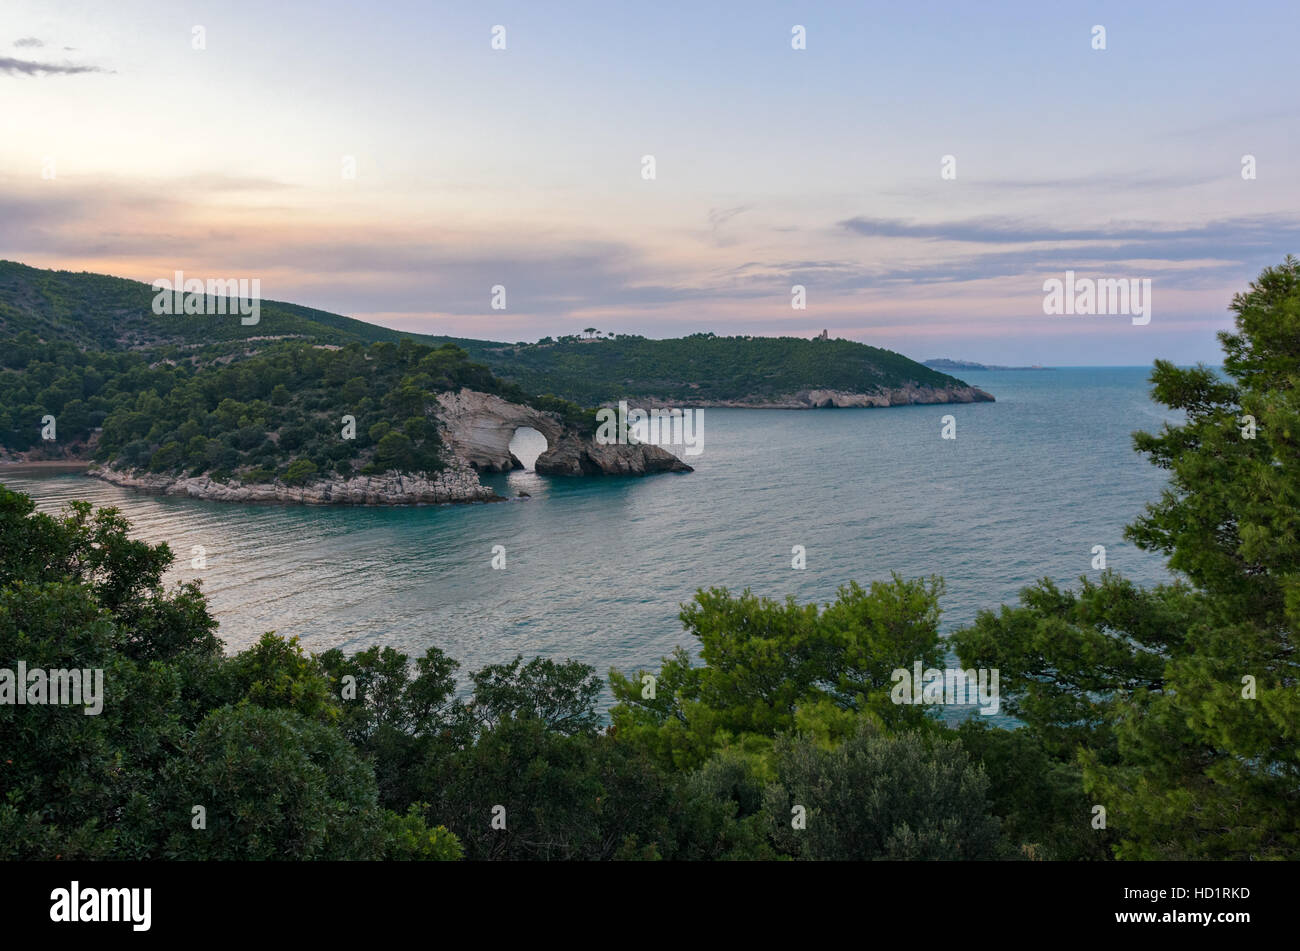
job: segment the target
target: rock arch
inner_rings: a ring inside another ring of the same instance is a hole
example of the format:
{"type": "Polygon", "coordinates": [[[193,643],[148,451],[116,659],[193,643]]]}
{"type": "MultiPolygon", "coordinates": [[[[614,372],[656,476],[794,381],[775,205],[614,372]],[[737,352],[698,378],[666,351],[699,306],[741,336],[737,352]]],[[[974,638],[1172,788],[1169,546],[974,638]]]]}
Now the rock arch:
{"type": "Polygon", "coordinates": [[[517,468],[517,461],[508,448],[516,430],[522,427],[534,429],[546,439],[548,451],[556,446],[565,432],[563,424],[548,414],[528,406],[509,402],[494,395],[463,389],[456,393],[443,393],[437,398],[441,408],[439,415],[443,424],[443,438],[461,458],[480,471],[502,472],[517,468]]]}
{"type": "Polygon", "coordinates": [[[513,468],[525,470],[535,470],[536,459],[554,447],[540,432],[530,426],[521,426],[516,428],[511,438],[510,447],[513,468]],[[536,446],[536,441],[534,437],[540,437],[541,448],[534,453],[536,446]]]}

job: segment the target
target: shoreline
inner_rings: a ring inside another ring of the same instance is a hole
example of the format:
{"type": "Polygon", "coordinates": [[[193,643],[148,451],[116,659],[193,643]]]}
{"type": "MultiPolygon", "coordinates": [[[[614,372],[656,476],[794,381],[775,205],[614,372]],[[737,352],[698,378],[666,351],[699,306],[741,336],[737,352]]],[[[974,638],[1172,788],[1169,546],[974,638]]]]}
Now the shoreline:
{"type": "MultiPolygon", "coordinates": [[[[997,402],[992,394],[973,386],[954,386],[941,388],[908,385],[903,387],[867,393],[826,389],[804,390],[789,396],[768,399],[754,398],[745,400],[725,399],[672,399],[632,396],[622,398],[621,402],[646,408],[682,409],[709,408],[781,410],[846,409],[875,409],[922,405],[949,405],[997,402]]],[[[601,406],[615,406],[619,401],[607,401],[601,406]]]]}
{"type": "Polygon", "coordinates": [[[60,460],[0,460],[0,476],[7,471],[28,472],[41,470],[54,471],[87,471],[94,464],[92,460],[86,459],[64,459],[60,460]]]}
{"type": "Polygon", "coordinates": [[[284,483],[230,483],[214,481],[205,475],[194,477],[138,473],[97,465],[85,475],[116,486],[164,496],[181,496],[210,501],[244,503],[375,506],[457,504],[504,501],[508,500],[480,482],[477,473],[467,467],[452,467],[431,477],[390,472],[375,476],[358,476],[319,481],[295,487],[284,483]]]}

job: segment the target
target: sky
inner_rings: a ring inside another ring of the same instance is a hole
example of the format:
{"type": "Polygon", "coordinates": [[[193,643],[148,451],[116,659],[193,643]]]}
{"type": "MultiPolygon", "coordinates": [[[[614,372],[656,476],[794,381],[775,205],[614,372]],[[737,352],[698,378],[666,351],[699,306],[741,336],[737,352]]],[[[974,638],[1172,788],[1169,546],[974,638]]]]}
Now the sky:
{"type": "Polygon", "coordinates": [[[1300,103],[1295,96],[1300,4],[1289,2],[818,2],[492,3],[188,0],[0,0],[0,259],[154,281],[182,270],[187,277],[260,279],[263,298],[310,305],[404,330],[513,341],[596,329],[658,337],[698,333],[848,337],[922,359],[944,357],[1005,364],[1079,365],[1218,362],[1217,331],[1231,327],[1230,300],[1266,267],[1300,250],[1300,103]],[[1151,317],[1045,314],[1044,282],[1069,270],[1082,278],[1151,280],[1151,317]],[[505,309],[493,309],[493,287],[505,287],[505,309]],[[805,308],[792,307],[794,285],[805,287],[805,308]]]}

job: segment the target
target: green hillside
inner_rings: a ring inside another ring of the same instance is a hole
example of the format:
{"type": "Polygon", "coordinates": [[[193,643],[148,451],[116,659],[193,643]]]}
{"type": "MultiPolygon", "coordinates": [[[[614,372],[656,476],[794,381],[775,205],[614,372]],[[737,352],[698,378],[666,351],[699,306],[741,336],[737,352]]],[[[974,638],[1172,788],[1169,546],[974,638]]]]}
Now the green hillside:
{"type": "Polygon", "coordinates": [[[249,338],[300,337],[318,343],[341,344],[400,340],[411,335],[299,305],[262,300],[258,324],[245,326],[233,315],[156,315],[152,308],[156,292],[149,284],[98,274],[40,269],[0,260],[0,339],[16,337],[27,330],[44,342],[65,341],[84,349],[101,350],[148,349],[168,345],[181,347],[247,343],[249,338]]]}
{"type": "Polygon", "coordinates": [[[285,339],[337,346],[413,340],[430,345],[455,344],[502,378],[530,393],[549,394],[587,406],[628,397],[684,401],[770,401],[814,388],[860,393],[912,384],[945,387],[963,382],[894,352],[847,340],[813,340],[789,337],[720,337],[708,332],[675,339],[655,340],[633,335],[546,338],[534,344],[514,344],[396,331],[355,319],[289,303],[262,300],[258,324],[245,326],[237,315],[160,315],[153,313],[154,289],[147,284],[98,274],[44,270],[0,260],[0,343],[22,350],[65,344],[83,351],[111,353],[137,352],[168,360],[204,364],[218,359],[243,358],[285,339]]]}
{"type": "Polygon", "coordinates": [[[152,383],[150,390],[133,400],[120,400],[105,416],[94,458],[123,467],[192,476],[207,473],[222,481],[237,476],[245,481],[266,482],[276,477],[291,484],[332,473],[346,476],[390,471],[434,473],[446,465],[437,423],[427,412],[439,393],[467,387],[563,414],[570,422],[594,431],[595,419],[576,406],[549,398],[534,398],[470,360],[464,350],[448,345],[436,348],[406,340],[397,345],[383,340],[367,348],[356,342],[336,350],[298,342],[283,342],[239,363],[192,373],[178,367],[152,383]],[[354,420],[354,435],[340,439],[340,423],[346,415],[354,420]]]}
{"type": "Polygon", "coordinates": [[[498,345],[469,342],[466,347],[472,357],[490,366],[497,374],[533,392],[550,392],[586,406],[627,397],[651,397],[668,400],[761,400],[793,395],[801,390],[820,389],[865,392],[912,383],[940,387],[965,384],[955,378],[922,365],[898,353],[847,340],[813,340],[789,337],[724,337],[703,333],[681,338],[657,340],[627,334],[611,338],[566,337],[527,345],[498,345]]]}
{"type": "Polygon", "coordinates": [[[549,397],[535,397],[471,360],[463,349],[329,313],[263,300],[257,325],[244,326],[238,315],[162,316],[153,313],[154,290],[143,283],[92,274],[41,270],[0,261],[0,457],[29,452],[40,458],[86,458],[162,473],[210,474],[256,481],[277,477],[293,482],[328,473],[435,472],[445,464],[439,434],[424,410],[439,392],[467,387],[556,412],[576,425],[594,429],[595,422],[577,406],[549,397]],[[342,416],[355,417],[355,438],[339,439],[342,416]],[[47,417],[55,418],[54,439],[42,438],[47,417]]]}

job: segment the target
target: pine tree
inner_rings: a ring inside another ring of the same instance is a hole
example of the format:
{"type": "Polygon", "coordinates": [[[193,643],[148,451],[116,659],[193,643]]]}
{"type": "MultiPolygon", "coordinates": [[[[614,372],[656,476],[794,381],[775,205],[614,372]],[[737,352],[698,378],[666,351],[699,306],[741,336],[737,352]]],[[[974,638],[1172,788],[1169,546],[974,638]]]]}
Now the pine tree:
{"type": "Polygon", "coordinates": [[[1237,330],[1219,334],[1225,353],[1223,377],[1204,367],[1182,370],[1160,360],[1152,377],[1156,399],[1187,414],[1184,424],[1134,436],[1136,446],[1171,475],[1169,488],[1126,533],[1139,547],[1167,554],[1170,566],[1189,580],[1199,594],[1200,610],[1180,647],[1168,659],[1162,691],[1137,693],[1120,707],[1116,725],[1121,762],[1109,767],[1085,754],[1085,785],[1107,809],[1121,836],[1118,855],[1133,858],[1294,858],[1300,855],[1300,668],[1296,654],[1296,632],[1300,627],[1300,261],[1290,256],[1233,299],[1237,330]]]}

